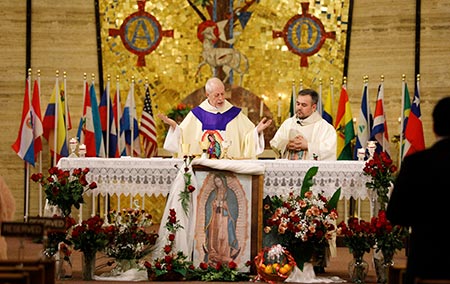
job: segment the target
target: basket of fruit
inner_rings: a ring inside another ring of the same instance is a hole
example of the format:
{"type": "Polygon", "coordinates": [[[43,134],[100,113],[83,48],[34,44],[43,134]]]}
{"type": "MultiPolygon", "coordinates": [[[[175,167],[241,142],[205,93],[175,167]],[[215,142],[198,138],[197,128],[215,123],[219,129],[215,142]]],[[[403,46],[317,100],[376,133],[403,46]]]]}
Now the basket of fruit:
{"type": "Polygon", "coordinates": [[[296,264],[295,260],[287,250],[279,244],[269,247],[265,248],[260,251],[254,260],[258,275],[256,276],[257,280],[261,280],[269,283],[282,282],[286,280],[289,276],[296,264]]]}

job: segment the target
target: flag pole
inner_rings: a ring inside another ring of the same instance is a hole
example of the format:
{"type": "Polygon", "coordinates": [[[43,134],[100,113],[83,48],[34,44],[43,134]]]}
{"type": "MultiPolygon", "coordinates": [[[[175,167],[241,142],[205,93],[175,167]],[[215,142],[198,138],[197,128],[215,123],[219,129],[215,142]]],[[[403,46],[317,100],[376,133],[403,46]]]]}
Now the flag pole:
{"type": "MultiPolygon", "coordinates": [[[[130,122],[131,134],[131,157],[134,157],[134,119],[133,114],[135,114],[131,111],[130,110],[129,118],[130,122]]],[[[135,105],[134,100],[134,84],[135,80],[133,75],[132,77],[131,84],[131,106],[134,110],[135,105]]]]}
{"type": "Polygon", "coordinates": [[[291,117],[295,115],[295,108],[296,94],[295,79],[293,79],[292,82],[292,92],[290,105],[289,116],[291,117]]]}
{"type": "MultiPolygon", "coordinates": [[[[369,92],[368,88],[369,76],[367,75],[366,74],[363,78],[364,88],[366,88],[366,106],[367,110],[366,117],[366,121],[368,122],[369,138],[370,141],[370,133],[372,126],[371,124],[370,126],[370,110],[369,105],[370,107],[369,100],[369,92]]],[[[368,147],[366,146],[368,145],[364,145],[364,148],[368,147]]]]}
{"type": "Polygon", "coordinates": [[[68,115],[69,117],[68,110],[68,101],[67,86],[66,88],[67,82],[66,80],[67,74],[65,70],[63,73],[63,82],[64,90],[63,88],[64,96],[64,111],[65,111],[64,115],[65,123],[66,139],[66,143],[67,149],[70,149],[69,144],[69,131],[68,126],[69,120],[68,115]]]}
{"type": "Polygon", "coordinates": [[[58,113],[59,101],[56,100],[60,100],[59,94],[58,89],[59,91],[59,79],[58,81],[59,75],[59,70],[56,70],[56,75],[55,94],[55,109],[54,128],[54,139],[53,143],[54,145],[53,162],[53,166],[57,165],[56,164],[57,158],[57,136],[58,126],[57,128],[58,122],[58,113]]]}
{"type": "Polygon", "coordinates": [[[336,115],[334,112],[334,110],[333,106],[335,102],[334,95],[334,78],[332,77],[330,77],[330,88],[331,106],[331,110],[330,108],[331,113],[330,114],[332,118],[332,124],[334,127],[334,122],[336,115]]]}
{"type": "Polygon", "coordinates": [[[323,116],[322,98],[322,78],[320,78],[319,81],[319,100],[317,104],[318,108],[319,109],[317,109],[321,117],[323,116]]]}
{"type": "Polygon", "coordinates": [[[120,88],[119,75],[117,75],[116,78],[116,106],[117,114],[116,112],[117,122],[116,128],[117,130],[117,135],[118,139],[117,140],[117,144],[119,155],[120,157],[121,155],[121,137],[120,139],[121,133],[120,121],[121,117],[121,111],[120,92],[120,88]]]}
{"type": "Polygon", "coordinates": [[[398,156],[399,165],[400,165],[402,160],[403,154],[403,129],[405,116],[404,113],[404,105],[405,101],[404,99],[406,88],[406,75],[404,74],[402,74],[402,78],[401,103],[401,108],[400,125],[399,150],[399,158],[398,156]]]}
{"type": "MultiPolygon", "coordinates": [[[[25,179],[26,179],[25,184],[25,188],[24,209],[24,221],[26,222],[28,221],[29,209],[29,173],[30,169],[29,164],[26,160],[25,162],[25,179]]],[[[28,94],[31,94],[31,68],[28,69],[27,80],[27,88],[28,94]]],[[[31,106],[31,104],[30,95],[28,97],[29,106],[31,106]]],[[[31,110],[32,109],[28,110],[31,111],[31,110]]]]}
{"type": "MultiPolygon", "coordinates": [[[[384,106],[384,74],[380,75],[380,88],[382,89],[383,93],[382,107],[383,111],[383,116],[385,115],[384,106]]],[[[384,129],[384,132],[382,136],[382,151],[385,151],[386,147],[385,134],[387,130],[388,129],[384,129]]],[[[386,117],[384,117],[384,123],[386,126],[386,117]]]]}
{"type": "MultiPolygon", "coordinates": [[[[42,186],[39,182],[39,216],[42,216],[42,210],[43,206],[42,201],[42,186]]],[[[37,70],[37,79],[39,91],[39,106],[41,105],[40,102],[40,92],[41,88],[40,83],[40,70],[37,70]]],[[[40,151],[39,154],[38,162],[39,166],[39,172],[43,173],[42,172],[42,151],[40,151]]]]}
{"type": "MultiPolygon", "coordinates": [[[[85,105],[86,97],[87,78],[87,74],[85,72],[83,75],[83,96],[82,101],[83,99],[82,106],[82,119],[85,119],[86,115],[85,105]]],[[[79,144],[85,144],[85,137],[83,134],[84,130],[83,129],[83,124],[81,124],[81,130],[79,131],[79,135],[78,139],[79,144]],[[83,142],[82,140],[83,137],[83,142]]],[[[80,122],[83,123],[85,122],[80,122]]]]}

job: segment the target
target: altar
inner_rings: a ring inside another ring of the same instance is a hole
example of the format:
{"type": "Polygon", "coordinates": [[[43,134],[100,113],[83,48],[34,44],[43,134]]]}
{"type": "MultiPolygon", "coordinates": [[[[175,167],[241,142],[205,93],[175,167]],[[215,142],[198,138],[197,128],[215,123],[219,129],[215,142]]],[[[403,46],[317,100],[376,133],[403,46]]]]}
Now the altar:
{"type": "MultiPolygon", "coordinates": [[[[97,199],[103,199],[106,205],[108,201],[107,197],[115,194],[129,197],[129,204],[115,204],[117,208],[124,207],[130,207],[134,205],[134,197],[140,196],[142,201],[139,205],[145,209],[145,196],[160,196],[164,198],[170,193],[170,189],[180,167],[183,167],[183,159],[171,158],[144,158],[123,157],[119,158],[63,158],[58,162],[58,167],[65,170],[71,170],[77,168],[89,168],[88,181],[96,181],[98,187],[90,192],[91,202],[90,208],[91,214],[99,211],[97,199]]],[[[270,196],[286,194],[293,190],[300,190],[304,174],[313,166],[318,166],[318,171],[314,179],[314,185],[311,189],[315,192],[322,192],[327,197],[331,197],[337,188],[341,188],[340,198],[347,208],[347,202],[351,197],[358,201],[357,215],[360,215],[360,201],[369,198],[369,193],[365,186],[369,178],[363,174],[364,161],[293,161],[280,159],[272,160],[220,160],[194,159],[193,166],[200,165],[205,165],[210,167],[219,168],[226,163],[231,163],[238,169],[246,164],[251,163],[261,167],[264,177],[263,196],[270,196]]],[[[349,213],[346,209],[343,218],[347,218],[349,213]]],[[[108,206],[104,206],[103,210],[105,215],[108,206]]]]}

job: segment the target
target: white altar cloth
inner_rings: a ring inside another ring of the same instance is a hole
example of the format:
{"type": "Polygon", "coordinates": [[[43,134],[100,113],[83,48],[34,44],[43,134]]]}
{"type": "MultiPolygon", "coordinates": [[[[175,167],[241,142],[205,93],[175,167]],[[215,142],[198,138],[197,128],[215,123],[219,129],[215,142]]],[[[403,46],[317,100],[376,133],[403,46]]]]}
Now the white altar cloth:
{"type": "MultiPolygon", "coordinates": [[[[270,196],[286,194],[293,190],[299,190],[305,174],[310,167],[318,165],[318,171],[314,179],[315,185],[311,188],[315,192],[323,191],[325,197],[331,197],[337,188],[341,187],[341,199],[365,199],[370,197],[365,185],[369,178],[363,174],[364,161],[296,161],[277,159],[279,160],[207,160],[195,159],[193,165],[199,164],[220,169],[225,165],[231,164],[235,167],[245,169],[245,165],[249,163],[258,165],[257,170],[264,169],[264,196],[270,196]]],[[[89,168],[91,172],[86,176],[89,182],[96,180],[98,187],[91,192],[95,195],[117,194],[132,195],[157,195],[161,194],[167,195],[178,171],[175,166],[183,167],[183,159],[167,158],[139,158],[123,157],[121,158],[61,158],[57,166],[62,169],[89,168]]]]}

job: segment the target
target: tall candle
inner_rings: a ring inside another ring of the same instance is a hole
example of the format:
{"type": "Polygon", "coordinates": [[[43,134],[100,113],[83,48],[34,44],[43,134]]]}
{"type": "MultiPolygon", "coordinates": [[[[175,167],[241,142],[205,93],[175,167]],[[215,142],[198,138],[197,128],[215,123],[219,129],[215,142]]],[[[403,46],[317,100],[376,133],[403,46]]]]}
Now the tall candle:
{"type": "Polygon", "coordinates": [[[260,104],[260,114],[259,115],[261,119],[263,116],[263,108],[264,102],[263,104],[263,99],[261,99],[260,104]]]}

